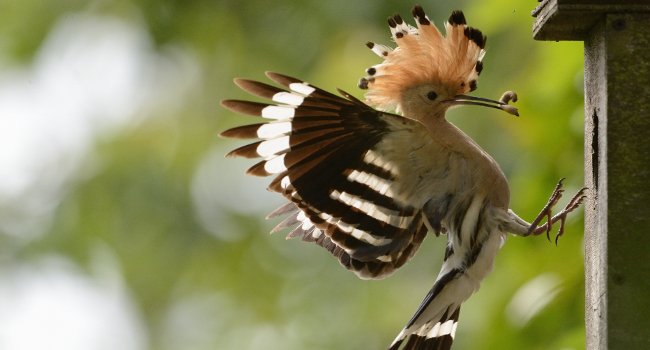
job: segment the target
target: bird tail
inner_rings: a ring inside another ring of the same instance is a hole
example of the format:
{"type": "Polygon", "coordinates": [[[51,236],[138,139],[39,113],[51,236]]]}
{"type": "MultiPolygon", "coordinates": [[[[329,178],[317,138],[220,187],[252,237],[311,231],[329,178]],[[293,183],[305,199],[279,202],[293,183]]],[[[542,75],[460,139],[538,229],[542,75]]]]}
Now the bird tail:
{"type": "Polygon", "coordinates": [[[430,320],[424,323],[416,329],[411,329],[408,326],[403,329],[390,346],[389,350],[426,350],[443,350],[450,349],[453,342],[460,311],[460,306],[457,306],[454,310],[450,312],[451,307],[447,309],[440,318],[430,320]]]}
{"type": "MultiPolygon", "coordinates": [[[[457,327],[461,304],[466,300],[479,288],[480,282],[484,276],[486,270],[477,271],[475,266],[468,268],[459,262],[459,255],[452,255],[443,265],[442,269],[435,283],[411,319],[391,344],[389,350],[447,350],[451,348],[457,327]]],[[[489,262],[491,266],[491,258],[489,262]]]]}
{"type": "MultiPolygon", "coordinates": [[[[491,270],[495,257],[505,238],[504,234],[497,225],[483,220],[483,224],[478,225],[478,231],[473,228],[464,230],[471,233],[477,232],[472,236],[463,240],[464,244],[459,244],[461,235],[451,232],[447,232],[451,237],[441,270],[435,282],[413,316],[392,343],[389,350],[449,350],[455,337],[461,304],[478,290],[481,282],[491,270]]],[[[477,219],[475,223],[482,221],[477,219]]],[[[464,221],[462,227],[466,226],[464,221]]]]}
{"type": "Polygon", "coordinates": [[[454,269],[444,274],[445,268],[411,319],[398,335],[390,346],[389,350],[434,350],[450,349],[454,338],[460,311],[461,303],[469,297],[475,289],[467,275],[460,269],[454,269]]]}

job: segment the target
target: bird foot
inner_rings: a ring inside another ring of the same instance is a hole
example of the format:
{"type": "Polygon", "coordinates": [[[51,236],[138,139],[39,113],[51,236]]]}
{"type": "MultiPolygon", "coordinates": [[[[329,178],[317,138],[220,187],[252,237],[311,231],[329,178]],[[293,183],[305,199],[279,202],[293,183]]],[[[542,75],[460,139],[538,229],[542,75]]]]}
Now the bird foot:
{"type": "Polygon", "coordinates": [[[576,193],[565,207],[556,215],[552,216],[552,209],[557,203],[564,193],[563,184],[564,178],[562,178],[556,186],[547,203],[529,227],[527,235],[538,235],[545,231],[547,238],[550,242],[550,234],[553,224],[559,221],[560,225],[555,240],[556,246],[560,236],[562,236],[564,232],[565,222],[568,214],[577,208],[583,201],[586,197],[585,192],[588,188],[583,188],[576,193]],[[543,225],[539,226],[540,223],[545,217],[548,221],[543,225]]]}

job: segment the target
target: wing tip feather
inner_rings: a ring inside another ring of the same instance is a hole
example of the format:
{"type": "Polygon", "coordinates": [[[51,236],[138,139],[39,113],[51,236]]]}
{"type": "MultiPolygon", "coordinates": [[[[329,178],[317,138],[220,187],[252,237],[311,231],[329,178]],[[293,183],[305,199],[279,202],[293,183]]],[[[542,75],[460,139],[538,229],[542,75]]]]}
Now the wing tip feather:
{"type": "Polygon", "coordinates": [[[257,131],[264,123],[260,123],[256,124],[252,124],[235,127],[225,130],[219,133],[219,137],[225,138],[248,139],[254,138],[258,138],[257,131]]]}
{"type": "Polygon", "coordinates": [[[237,132],[238,127],[234,127],[236,128],[231,128],[223,131],[218,134],[219,137],[222,138],[242,138],[237,136],[241,133],[237,132]]]}
{"type": "Polygon", "coordinates": [[[267,161],[263,161],[261,162],[256,164],[252,166],[246,170],[246,174],[248,175],[260,177],[265,177],[271,175],[270,173],[266,171],[264,166],[266,162],[267,161]]]}
{"type": "Polygon", "coordinates": [[[233,79],[234,84],[243,90],[248,90],[244,87],[248,85],[253,81],[249,79],[237,77],[233,79]]]}
{"type": "Polygon", "coordinates": [[[303,81],[283,74],[275,72],[269,71],[265,71],[265,74],[268,78],[277,83],[287,87],[291,84],[294,83],[303,83],[303,81]]]}

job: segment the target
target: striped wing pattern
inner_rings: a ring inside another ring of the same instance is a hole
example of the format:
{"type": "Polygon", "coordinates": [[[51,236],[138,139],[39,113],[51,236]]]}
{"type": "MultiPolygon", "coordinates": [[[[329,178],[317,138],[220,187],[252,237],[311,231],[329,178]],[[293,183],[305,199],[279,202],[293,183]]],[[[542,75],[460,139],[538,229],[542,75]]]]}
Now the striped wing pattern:
{"type": "MultiPolygon", "coordinates": [[[[282,194],[290,202],[268,215],[286,217],[273,231],[293,227],[287,238],[297,237],[324,247],[339,260],[341,264],[363,278],[383,278],[401,266],[414,254],[427,232],[420,202],[412,203],[401,188],[412,176],[394,155],[400,153],[400,148],[386,152],[386,140],[397,137],[419,137],[423,128],[419,123],[399,116],[374,110],[350,95],[340,90],[342,97],[325,91],[300,80],[276,73],[266,72],[269,78],[284,88],[244,79],[235,79],[236,84],[249,93],[273,101],[268,103],[233,100],[221,101],[224,107],[239,113],[261,117],[270,121],[233,128],[225,131],[220,135],[228,137],[260,140],[234,150],[227,155],[263,159],[248,170],[249,174],[260,176],[274,176],[268,189],[282,194]]],[[[388,145],[394,148],[400,145],[388,145]]]]}

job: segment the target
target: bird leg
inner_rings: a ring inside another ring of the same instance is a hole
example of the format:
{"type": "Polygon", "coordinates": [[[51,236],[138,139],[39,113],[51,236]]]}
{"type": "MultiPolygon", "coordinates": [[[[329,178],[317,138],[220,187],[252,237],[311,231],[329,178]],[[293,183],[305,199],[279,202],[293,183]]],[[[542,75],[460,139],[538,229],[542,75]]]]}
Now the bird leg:
{"type": "Polygon", "coordinates": [[[559,181],[549,199],[547,203],[529,227],[526,235],[538,235],[545,231],[547,238],[550,242],[550,234],[553,224],[560,221],[560,226],[555,239],[556,246],[560,236],[562,236],[564,232],[564,228],[567,215],[578,207],[586,197],[585,192],[587,188],[583,188],[575,194],[569,202],[560,212],[553,216],[552,215],[552,209],[557,203],[562,196],[564,189],[562,189],[564,178],[559,181]],[[539,225],[545,216],[547,220],[546,223],[540,226],[539,225]]]}
{"type": "Polygon", "coordinates": [[[564,191],[563,186],[563,179],[561,179],[556,186],[547,203],[530,225],[511,211],[512,221],[508,223],[507,228],[509,231],[523,236],[536,235],[546,232],[547,239],[550,241],[550,234],[553,224],[559,221],[560,225],[555,240],[556,246],[560,236],[564,233],[565,222],[568,214],[577,208],[586,197],[585,192],[587,188],[583,188],[575,194],[569,202],[560,212],[553,216],[552,209],[560,199],[564,191]],[[540,225],[543,219],[547,219],[545,223],[540,225]]]}

